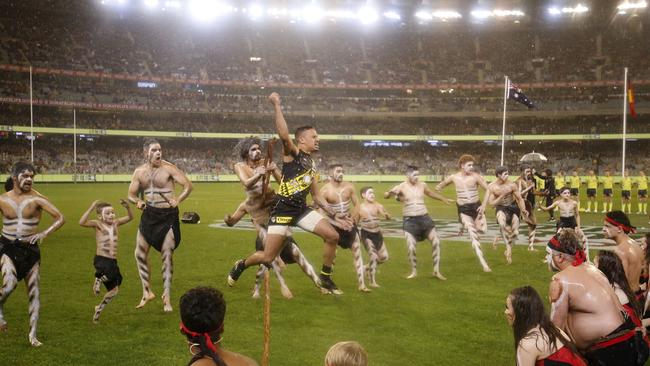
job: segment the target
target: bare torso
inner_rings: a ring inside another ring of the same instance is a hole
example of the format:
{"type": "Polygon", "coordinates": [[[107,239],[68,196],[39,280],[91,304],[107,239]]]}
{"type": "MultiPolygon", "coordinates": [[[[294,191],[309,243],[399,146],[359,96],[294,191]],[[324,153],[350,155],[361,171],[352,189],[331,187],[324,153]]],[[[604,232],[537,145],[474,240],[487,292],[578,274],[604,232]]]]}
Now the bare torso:
{"type": "Polygon", "coordinates": [[[96,255],[115,259],[117,258],[118,236],[118,226],[117,222],[110,224],[98,221],[95,227],[96,241],[97,246],[96,249],[96,255]]]}
{"type": "Polygon", "coordinates": [[[33,191],[18,195],[11,191],[4,194],[0,195],[0,209],[3,215],[3,219],[2,236],[10,240],[22,240],[36,233],[42,214],[41,206],[45,205],[52,206],[44,197],[33,191]]]}
{"type": "Polygon", "coordinates": [[[397,186],[395,190],[398,192],[397,196],[403,205],[403,216],[408,217],[426,215],[427,211],[424,201],[424,195],[425,184],[419,181],[414,184],[408,182],[403,182],[397,186]]]}
{"type": "Polygon", "coordinates": [[[144,164],[140,166],[135,170],[133,180],[137,180],[140,188],[144,194],[144,200],[148,206],[153,206],[159,208],[166,208],[170,207],[169,200],[175,199],[174,184],[174,180],[172,176],[177,169],[173,164],[163,161],[160,167],[153,167],[149,164],[144,164]]]}
{"type": "MultiPolygon", "coordinates": [[[[335,212],[337,217],[351,217],[350,208],[353,201],[354,189],[353,183],[345,182],[329,182],[322,187],[320,192],[328,207],[330,212],[335,212]]],[[[332,221],[332,217],[330,215],[330,220],[333,224],[337,224],[332,221]]]]}
{"type": "Polygon", "coordinates": [[[558,207],[560,212],[560,216],[563,217],[570,217],[575,216],[576,211],[577,207],[577,202],[570,200],[565,201],[563,198],[562,200],[558,201],[558,207]]]}
{"type": "Polygon", "coordinates": [[[644,256],[643,251],[638,244],[628,236],[626,241],[618,244],[614,250],[618,257],[621,259],[630,288],[635,292],[639,290],[640,286],[639,281],[643,266],[644,256]]]}
{"type": "Polygon", "coordinates": [[[459,172],[454,174],[450,177],[455,187],[456,193],[456,201],[458,205],[462,205],[479,202],[479,180],[482,179],[479,174],[475,173],[467,174],[459,172]]]}
{"type": "Polygon", "coordinates": [[[493,205],[507,206],[515,203],[515,199],[514,192],[519,188],[512,182],[501,182],[497,180],[489,184],[488,188],[492,195],[493,200],[489,203],[493,205]],[[500,200],[496,201],[497,198],[503,196],[500,200]]]}
{"type": "Polygon", "coordinates": [[[369,232],[379,232],[380,230],[379,224],[382,216],[385,216],[385,211],[384,206],[376,202],[371,203],[369,202],[364,202],[360,204],[359,211],[359,226],[363,229],[369,232]]]}

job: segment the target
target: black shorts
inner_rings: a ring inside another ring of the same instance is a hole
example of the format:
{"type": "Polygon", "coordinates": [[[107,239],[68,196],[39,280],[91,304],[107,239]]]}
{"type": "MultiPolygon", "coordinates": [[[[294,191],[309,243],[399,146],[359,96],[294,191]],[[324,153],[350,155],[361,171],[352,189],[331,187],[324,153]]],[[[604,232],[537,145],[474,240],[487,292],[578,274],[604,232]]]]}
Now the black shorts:
{"type": "Polygon", "coordinates": [[[361,229],[360,231],[360,235],[361,239],[365,246],[366,244],[367,246],[367,240],[370,240],[374,248],[378,251],[383,247],[384,243],[383,235],[381,231],[376,232],[372,232],[361,229]]]}
{"type": "Polygon", "coordinates": [[[638,197],[642,198],[646,198],[647,196],[647,190],[645,189],[641,190],[638,190],[638,197]]]}
{"type": "Polygon", "coordinates": [[[40,250],[38,244],[31,244],[16,240],[13,241],[3,236],[0,236],[0,258],[3,254],[8,256],[12,262],[16,270],[17,281],[24,279],[34,266],[40,262],[40,250]]]}
{"type": "Polygon", "coordinates": [[[116,259],[114,259],[102,256],[95,256],[93,263],[96,270],[95,274],[95,278],[100,278],[104,276],[108,279],[103,282],[107,290],[110,291],[117,286],[121,285],[123,279],[116,259]]]}
{"type": "Polygon", "coordinates": [[[428,214],[417,216],[405,216],[403,219],[403,230],[406,232],[411,234],[418,241],[422,241],[428,238],[430,232],[435,228],[435,224],[428,214]]]}
{"type": "Polygon", "coordinates": [[[631,191],[629,190],[622,190],[621,193],[621,197],[623,198],[630,199],[631,195],[631,191]]]}
{"type": "Polygon", "coordinates": [[[558,230],[562,228],[566,228],[575,229],[577,226],[577,222],[575,216],[565,217],[561,216],[559,221],[556,224],[556,229],[558,230]]]}
{"type": "MultiPolygon", "coordinates": [[[[292,245],[297,245],[297,244],[292,236],[287,236],[284,240],[283,247],[279,255],[283,262],[287,264],[291,264],[296,263],[294,258],[292,249],[292,245]]],[[[264,246],[262,240],[258,234],[256,241],[256,251],[264,251],[264,246]]]]}
{"type": "Polygon", "coordinates": [[[592,198],[592,197],[596,197],[597,193],[597,190],[593,188],[588,188],[587,191],[587,197],[592,198]]]}
{"type": "MultiPolygon", "coordinates": [[[[512,220],[514,216],[520,217],[521,212],[520,212],[519,208],[516,204],[512,204],[507,206],[499,205],[496,206],[496,212],[503,211],[506,216],[506,224],[508,225],[512,225],[512,220]]],[[[547,198],[548,200],[548,195],[547,198]]]]}
{"type": "Polygon", "coordinates": [[[475,221],[478,216],[478,209],[481,205],[480,201],[474,203],[470,203],[462,205],[457,205],[458,215],[460,220],[460,215],[463,214],[469,216],[475,221]]]}
{"type": "Polygon", "coordinates": [[[613,193],[612,189],[603,189],[603,195],[607,197],[611,197],[613,194],[613,193]]]}
{"type": "Polygon", "coordinates": [[[573,196],[578,196],[579,194],[579,188],[570,188],[570,194],[573,196]]]}
{"type": "Polygon", "coordinates": [[[146,206],[142,214],[139,229],[140,232],[148,244],[160,252],[166,236],[170,229],[173,233],[175,243],[174,250],[180,245],[181,237],[179,215],[178,207],[170,208],[159,208],[146,206]]]}
{"type": "Polygon", "coordinates": [[[270,214],[268,225],[296,226],[300,219],[304,217],[314,210],[305,205],[303,206],[296,206],[288,204],[278,198],[273,204],[270,214]]]}
{"type": "Polygon", "coordinates": [[[338,244],[341,248],[346,249],[350,249],[355,241],[358,234],[358,230],[355,225],[351,230],[347,231],[335,226],[334,225],[335,230],[339,233],[339,239],[338,244]]]}
{"type": "Polygon", "coordinates": [[[624,365],[628,366],[644,365],[649,353],[648,345],[644,339],[642,332],[639,330],[635,332],[635,324],[628,318],[622,325],[611,333],[611,335],[617,334],[621,334],[621,336],[616,337],[608,342],[602,342],[592,346],[584,355],[587,360],[589,365],[608,366],[620,366],[624,365]],[[627,329],[629,332],[623,332],[627,329]]]}

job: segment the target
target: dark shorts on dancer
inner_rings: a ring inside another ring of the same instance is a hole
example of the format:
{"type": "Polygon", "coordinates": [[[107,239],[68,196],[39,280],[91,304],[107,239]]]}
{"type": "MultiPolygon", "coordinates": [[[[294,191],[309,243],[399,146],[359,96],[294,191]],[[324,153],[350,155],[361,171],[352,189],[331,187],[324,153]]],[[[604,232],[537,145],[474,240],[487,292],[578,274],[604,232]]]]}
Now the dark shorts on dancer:
{"type": "MultiPolygon", "coordinates": [[[[573,196],[579,196],[579,188],[570,188],[570,195],[573,196]]],[[[558,195],[559,197],[559,194],[558,195]]]]}
{"type": "Polygon", "coordinates": [[[594,188],[590,189],[587,189],[587,197],[592,198],[592,197],[596,197],[597,193],[596,189],[592,189],[594,188]]]}
{"type": "Polygon", "coordinates": [[[335,229],[339,235],[339,239],[338,244],[341,248],[346,249],[350,249],[355,241],[358,235],[358,230],[355,225],[351,230],[345,230],[333,225],[335,229]]]}
{"type": "Polygon", "coordinates": [[[175,243],[174,250],[180,245],[181,239],[179,216],[179,211],[177,207],[171,208],[158,208],[147,205],[142,214],[139,229],[147,243],[160,252],[166,236],[170,229],[172,230],[175,243]]]}
{"type": "Polygon", "coordinates": [[[17,240],[11,240],[3,236],[0,236],[0,258],[3,254],[10,258],[16,270],[17,280],[19,281],[25,278],[35,264],[40,263],[40,250],[38,244],[31,244],[17,240]]]}
{"type": "Polygon", "coordinates": [[[435,227],[434,221],[430,217],[427,213],[426,215],[414,216],[405,216],[403,219],[403,230],[408,233],[412,235],[418,242],[427,239],[430,233],[435,227]]]}
{"type": "Polygon", "coordinates": [[[622,190],[621,193],[621,197],[626,199],[630,199],[631,195],[631,191],[629,190],[622,190]]]}
{"type": "Polygon", "coordinates": [[[556,229],[558,230],[563,228],[567,228],[574,229],[578,226],[577,223],[575,216],[565,217],[561,216],[559,221],[556,224],[556,229]]]}
{"type": "Polygon", "coordinates": [[[496,211],[497,213],[501,211],[505,214],[506,218],[506,225],[510,226],[511,224],[512,226],[512,221],[514,216],[520,217],[521,212],[520,211],[519,207],[514,203],[506,206],[502,205],[497,205],[496,207],[496,211]]]}
{"type": "Polygon", "coordinates": [[[638,197],[641,198],[646,198],[647,196],[647,190],[643,189],[639,189],[637,193],[638,193],[638,197]]]}
{"type": "Polygon", "coordinates": [[[116,259],[106,257],[102,256],[95,256],[93,262],[95,270],[95,278],[101,278],[105,276],[107,280],[103,282],[105,288],[109,291],[118,286],[121,285],[123,279],[116,259]]]}
{"type": "Polygon", "coordinates": [[[466,215],[470,217],[474,220],[476,220],[478,216],[478,209],[481,205],[481,203],[479,202],[473,202],[475,203],[470,203],[462,205],[457,205],[459,219],[461,214],[462,214],[466,215]]]}
{"type": "Polygon", "coordinates": [[[289,228],[292,226],[297,226],[307,231],[312,232],[323,217],[322,215],[305,205],[301,206],[296,206],[285,202],[278,197],[272,207],[268,224],[268,234],[278,234],[286,236],[290,234],[289,228]]]}
{"type": "MultiPolygon", "coordinates": [[[[297,246],[297,244],[292,236],[287,236],[284,240],[282,249],[279,255],[283,262],[287,264],[292,264],[296,262],[294,258],[292,249],[292,244],[297,246]]],[[[258,234],[256,241],[256,251],[264,251],[264,246],[261,239],[258,234]]]]}
{"type": "Polygon", "coordinates": [[[613,190],[611,189],[606,189],[608,188],[604,189],[603,190],[603,195],[606,197],[611,197],[613,194],[613,190]]]}
{"type": "Polygon", "coordinates": [[[383,235],[381,231],[376,232],[372,232],[361,229],[360,232],[360,236],[362,241],[366,246],[369,239],[376,251],[380,251],[384,244],[384,240],[383,235]]]}
{"type": "Polygon", "coordinates": [[[589,365],[600,366],[642,366],[648,358],[649,349],[647,344],[640,329],[638,329],[629,317],[625,314],[625,322],[611,333],[598,341],[585,352],[585,356],[588,361],[589,365]]]}

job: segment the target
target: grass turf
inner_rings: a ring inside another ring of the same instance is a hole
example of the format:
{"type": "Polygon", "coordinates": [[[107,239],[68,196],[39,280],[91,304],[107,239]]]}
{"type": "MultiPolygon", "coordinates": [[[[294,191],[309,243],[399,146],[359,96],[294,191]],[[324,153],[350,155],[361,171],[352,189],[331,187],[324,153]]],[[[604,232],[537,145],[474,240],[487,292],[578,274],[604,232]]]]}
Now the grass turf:
{"type": "MultiPolygon", "coordinates": [[[[95,198],[113,202],[119,214],[124,212],[117,199],[125,196],[128,184],[37,184],[36,188],[48,197],[66,216],[67,224],[42,244],[40,340],[45,344],[39,349],[32,349],[27,342],[28,324],[26,289],[22,281],[3,307],[10,331],[0,335],[0,365],[134,365],[138,364],[177,365],[186,364],[190,357],[184,338],[179,332],[178,299],[183,292],[198,285],[215,286],[224,292],[228,305],[223,346],[259,360],[262,349],[262,301],[250,298],[255,269],[248,269],[234,288],[225,287],[225,277],[234,261],[253,251],[254,233],[249,231],[214,229],[208,226],[236,208],[244,196],[238,184],[206,184],[197,184],[190,198],[182,204],[181,211],[198,211],[202,217],[201,224],[182,226],[183,241],[174,256],[174,278],[172,292],[173,313],[165,314],[159,297],[142,309],[134,309],[142,294],[133,254],[139,212],[134,221],[121,228],[119,263],[125,279],[116,298],[104,310],[99,325],[91,322],[94,306],[102,299],[91,294],[94,272],[92,264],[95,248],[93,231],[77,225],[80,215],[95,198]]],[[[523,245],[515,247],[512,266],[505,265],[502,243],[496,251],[491,249],[490,238],[484,238],[483,250],[494,272],[483,274],[469,243],[443,241],[441,269],[448,279],[444,282],[431,278],[430,246],[425,242],[418,244],[419,278],[406,280],[409,270],[403,238],[385,238],[391,257],[388,263],[380,266],[378,281],[382,287],[368,294],[357,292],[350,251],[338,250],[334,279],[345,294],[339,297],[321,295],[296,266],[289,265],[284,275],[295,297],[289,301],[281,298],[277,281],[272,278],[271,365],[320,365],[329,346],[341,340],[357,340],[366,348],[372,365],[501,365],[514,363],[512,333],[503,315],[505,297],[513,287],[532,284],[545,298],[550,274],[541,260],[544,252],[528,252],[523,245]]],[[[299,233],[295,236],[316,270],[321,266],[322,242],[312,235],[299,233]]],[[[456,218],[455,207],[427,200],[432,218],[456,218]]],[[[151,251],[152,283],[156,295],[161,295],[160,254],[151,251]]],[[[583,224],[600,225],[602,214],[582,214],[583,224]]],[[[393,215],[401,216],[399,204],[393,200],[382,201],[393,215]]],[[[633,215],[633,224],[647,227],[647,216],[633,215]]],[[[388,188],[388,184],[374,184],[378,193],[388,188]]],[[[525,241],[524,227],[519,242],[525,241]]],[[[444,194],[453,197],[451,187],[444,194]]]]}

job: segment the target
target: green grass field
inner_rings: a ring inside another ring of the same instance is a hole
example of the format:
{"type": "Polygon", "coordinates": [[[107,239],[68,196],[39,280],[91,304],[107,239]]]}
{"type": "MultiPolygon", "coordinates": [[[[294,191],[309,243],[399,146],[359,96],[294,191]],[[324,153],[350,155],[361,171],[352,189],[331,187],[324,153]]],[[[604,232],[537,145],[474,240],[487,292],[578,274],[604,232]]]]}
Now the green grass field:
{"type": "MultiPolygon", "coordinates": [[[[259,360],[262,349],[262,301],[250,298],[255,270],[248,269],[234,288],[225,287],[225,279],[231,263],[253,251],[254,233],[250,231],[216,229],[208,226],[235,208],[244,196],[238,184],[197,184],[189,199],[181,205],[181,211],[198,211],[202,220],[199,225],[182,225],[182,243],[176,252],[172,297],[174,313],[163,314],[160,297],[142,309],[134,309],[142,294],[133,254],[139,216],[121,229],[119,261],[124,278],[119,295],[105,310],[99,324],[91,323],[93,308],[101,299],[92,294],[94,271],[92,264],[95,248],[93,231],[77,225],[80,216],[93,199],[105,199],[117,205],[118,198],[126,196],[128,184],[37,184],[35,188],[47,195],[66,216],[67,224],[42,244],[40,340],[45,344],[37,350],[28,345],[27,297],[24,283],[20,284],[4,306],[9,332],[0,335],[0,365],[185,365],[190,357],[184,338],[179,332],[178,299],[183,292],[198,285],[215,286],[224,292],[228,304],[223,346],[259,360]]],[[[514,365],[512,334],[503,314],[505,297],[512,288],[530,283],[545,297],[550,274],[542,262],[543,251],[528,252],[523,245],[515,248],[513,265],[505,265],[502,243],[497,251],[491,248],[491,238],[484,238],[483,250],[494,272],[484,275],[468,243],[443,241],[441,269],[448,279],[445,283],[431,278],[430,246],[423,242],[418,245],[419,277],[413,280],[404,279],[409,270],[403,238],[386,238],[391,260],[379,268],[378,281],[382,287],[368,294],[357,292],[350,251],[339,250],[334,278],[345,294],[339,297],[321,295],[296,266],[288,266],[284,276],[295,297],[290,300],[281,298],[276,280],[272,277],[271,365],[320,365],[329,346],[340,340],[357,340],[368,350],[371,365],[514,365]]],[[[296,234],[302,249],[317,269],[321,264],[322,243],[310,234],[296,234]]],[[[456,218],[455,207],[429,200],[431,217],[450,219],[456,218]]],[[[160,255],[152,250],[153,287],[156,294],[161,295],[160,255]]],[[[602,214],[583,214],[583,224],[600,225],[602,214]]],[[[398,202],[384,201],[392,215],[401,216],[398,202]]],[[[640,227],[647,226],[647,217],[633,214],[633,223],[640,227]]],[[[522,229],[519,243],[525,240],[526,229],[522,229]]],[[[377,183],[378,192],[389,186],[377,183]]],[[[451,197],[452,189],[444,193],[451,197]]]]}

